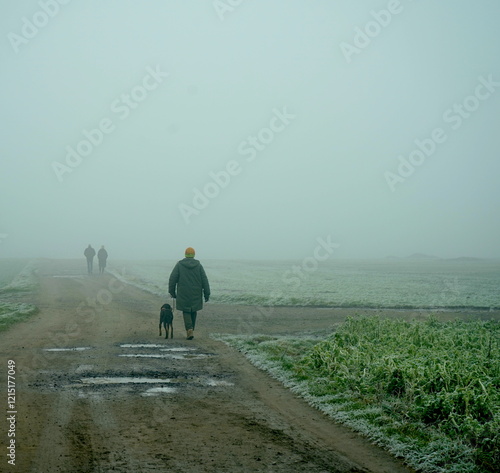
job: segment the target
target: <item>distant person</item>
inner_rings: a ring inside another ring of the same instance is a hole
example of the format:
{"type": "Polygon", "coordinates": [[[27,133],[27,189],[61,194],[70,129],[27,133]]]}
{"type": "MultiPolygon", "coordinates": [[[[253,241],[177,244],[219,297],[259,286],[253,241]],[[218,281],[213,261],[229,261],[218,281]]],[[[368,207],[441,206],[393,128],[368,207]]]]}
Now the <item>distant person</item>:
{"type": "Polygon", "coordinates": [[[104,246],[103,247],[102,245],[97,254],[99,267],[99,273],[102,274],[104,273],[104,270],[106,266],[106,262],[108,257],[108,254],[104,246]]]}
{"type": "Polygon", "coordinates": [[[89,244],[87,248],[84,251],[84,256],[85,256],[87,260],[87,264],[88,274],[92,274],[93,270],[93,258],[95,257],[96,253],[92,246],[89,244]]]}
{"type": "Polygon", "coordinates": [[[203,308],[203,299],[208,302],[210,295],[210,286],[204,269],[199,260],[194,259],[195,250],[189,246],[185,251],[185,258],[177,262],[169,278],[169,293],[176,301],[176,308],[183,312],[184,323],[187,334],[187,339],[192,341],[194,334],[197,312],[203,308]]]}

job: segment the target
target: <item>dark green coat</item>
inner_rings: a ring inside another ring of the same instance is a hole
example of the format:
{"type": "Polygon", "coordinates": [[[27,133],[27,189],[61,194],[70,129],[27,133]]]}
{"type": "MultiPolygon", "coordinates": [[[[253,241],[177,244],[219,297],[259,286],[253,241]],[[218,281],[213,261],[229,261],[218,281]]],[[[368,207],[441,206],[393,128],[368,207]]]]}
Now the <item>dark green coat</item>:
{"type": "Polygon", "coordinates": [[[192,258],[185,258],[176,264],[169,278],[169,291],[170,295],[176,298],[176,309],[188,312],[194,312],[203,309],[203,296],[206,300],[210,295],[210,289],[208,280],[204,269],[199,260],[192,258]]]}

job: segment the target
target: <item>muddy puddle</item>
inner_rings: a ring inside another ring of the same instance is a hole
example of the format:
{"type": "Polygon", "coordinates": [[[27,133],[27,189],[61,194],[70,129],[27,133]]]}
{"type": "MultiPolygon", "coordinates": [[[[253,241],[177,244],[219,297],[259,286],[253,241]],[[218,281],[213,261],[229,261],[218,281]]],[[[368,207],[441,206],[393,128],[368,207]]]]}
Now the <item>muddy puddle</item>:
{"type": "Polygon", "coordinates": [[[139,395],[148,397],[153,396],[168,395],[199,389],[205,390],[210,389],[226,389],[234,386],[234,383],[226,380],[213,377],[201,376],[191,377],[175,377],[167,378],[119,375],[113,377],[112,374],[104,376],[90,376],[81,378],[74,383],[66,386],[67,389],[77,389],[79,397],[86,397],[90,398],[99,397],[108,393],[110,389],[126,392],[134,392],[139,395]]]}
{"type": "Polygon", "coordinates": [[[164,348],[164,345],[156,344],[121,344],[120,347],[123,348],[164,348]]]}
{"type": "Polygon", "coordinates": [[[211,353],[200,353],[197,348],[193,347],[176,346],[172,347],[165,347],[165,345],[159,344],[144,344],[139,343],[135,344],[121,344],[119,348],[128,349],[133,349],[142,352],[124,353],[119,354],[120,357],[137,358],[171,359],[180,360],[192,360],[206,358],[215,355],[211,353]]]}
{"type": "Polygon", "coordinates": [[[119,357],[143,358],[150,358],[165,359],[167,358],[179,360],[196,359],[205,358],[213,355],[203,353],[197,354],[176,354],[170,353],[158,354],[152,353],[154,354],[148,354],[141,353],[137,354],[120,354],[119,357]]]}
{"type": "Polygon", "coordinates": [[[156,388],[151,388],[142,393],[142,396],[157,396],[163,394],[170,394],[175,393],[177,392],[177,388],[173,387],[154,387],[156,388]]]}
{"type": "Polygon", "coordinates": [[[44,351],[53,352],[76,352],[90,350],[93,348],[91,347],[63,347],[65,348],[59,347],[55,347],[57,348],[45,348],[44,351]]]}
{"type": "Polygon", "coordinates": [[[223,380],[215,379],[211,379],[209,378],[204,381],[206,386],[215,387],[229,387],[234,386],[234,383],[223,380]]]}
{"type": "Polygon", "coordinates": [[[86,378],[82,378],[80,381],[84,384],[107,384],[105,385],[114,384],[143,384],[170,383],[171,379],[152,378],[138,377],[90,377],[86,378]]]}
{"type": "MultiPolygon", "coordinates": [[[[110,356],[116,360],[121,359],[115,369],[102,370],[97,357],[93,364],[81,364],[73,368],[73,372],[63,374],[59,371],[43,370],[42,378],[37,384],[38,388],[42,386],[49,390],[62,389],[74,392],[81,398],[101,399],[110,396],[135,394],[141,396],[169,396],[179,393],[217,391],[221,389],[230,389],[234,384],[224,375],[218,375],[211,372],[210,358],[218,355],[202,351],[197,347],[177,345],[171,346],[155,343],[129,343],[116,345],[110,356]],[[173,360],[162,363],[162,359],[173,360]],[[124,359],[135,359],[130,362],[124,359]]],[[[60,357],[69,352],[80,352],[93,349],[91,347],[61,347],[45,348],[44,351],[53,352],[61,352],[60,357]]],[[[99,349],[95,353],[99,355],[99,349]]]]}
{"type": "Polygon", "coordinates": [[[180,378],[155,378],[126,376],[101,376],[99,377],[89,377],[81,378],[80,382],[85,385],[106,385],[149,384],[174,384],[178,385],[187,384],[212,387],[227,387],[234,386],[234,383],[221,379],[210,377],[180,378]]]}
{"type": "Polygon", "coordinates": [[[157,348],[161,350],[159,351],[184,352],[196,351],[197,349],[193,347],[173,347],[165,348],[165,345],[161,344],[121,344],[120,347],[123,348],[157,348]]]}

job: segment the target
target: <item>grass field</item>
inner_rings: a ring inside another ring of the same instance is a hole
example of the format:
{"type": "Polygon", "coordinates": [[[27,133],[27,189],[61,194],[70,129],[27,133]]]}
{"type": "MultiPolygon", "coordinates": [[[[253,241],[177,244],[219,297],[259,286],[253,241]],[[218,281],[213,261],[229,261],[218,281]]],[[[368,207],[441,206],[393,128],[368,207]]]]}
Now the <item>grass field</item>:
{"type": "Polygon", "coordinates": [[[495,472],[500,461],[500,324],[496,322],[454,322],[442,323],[430,317],[426,322],[408,322],[400,320],[387,320],[374,316],[350,318],[326,339],[259,336],[218,336],[222,340],[244,352],[256,365],[266,370],[304,397],[313,405],[372,439],[418,470],[426,473],[443,472],[495,472]]]}
{"type": "Polygon", "coordinates": [[[22,260],[1,260],[0,269],[0,331],[6,330],[13,324],[30,316],[36,313],[39,310],[33,305],[18,301],[19,297],[36,289],[37,281],[35,274],[36,270],[36,264],[34,261],[22,260]]]}

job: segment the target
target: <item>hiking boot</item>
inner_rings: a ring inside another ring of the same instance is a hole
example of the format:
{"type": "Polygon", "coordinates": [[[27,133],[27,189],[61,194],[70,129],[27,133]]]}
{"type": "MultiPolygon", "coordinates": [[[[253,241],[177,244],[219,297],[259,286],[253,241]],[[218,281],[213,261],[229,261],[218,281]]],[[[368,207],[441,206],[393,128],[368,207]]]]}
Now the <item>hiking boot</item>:
{"type": "Polygon", "coordinates": [[[190,329],[188,330],[187,331],[187,340],[192,340],[194,338],[193,331],[194,330],[190,329]]]}

